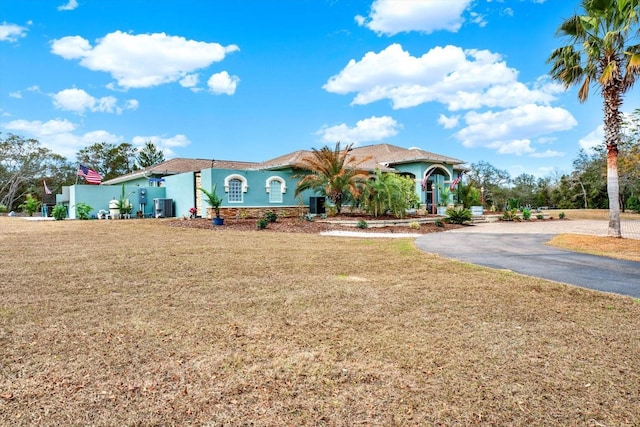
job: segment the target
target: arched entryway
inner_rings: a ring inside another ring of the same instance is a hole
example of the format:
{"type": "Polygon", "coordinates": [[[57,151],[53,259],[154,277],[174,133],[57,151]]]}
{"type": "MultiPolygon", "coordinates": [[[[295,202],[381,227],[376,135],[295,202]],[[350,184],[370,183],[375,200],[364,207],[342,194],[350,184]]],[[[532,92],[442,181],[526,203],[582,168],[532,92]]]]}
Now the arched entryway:
{"type": "Polygon", "coordinates": [[[427,212],[435,214],[437,210],[436,207],[442,196],[438,187],[439,185],[442,186],[451,181],[451,174],[443,165],[433,165],[425,171],[421,184],[422,194],[422,198],[426,206],[427,212]]]}

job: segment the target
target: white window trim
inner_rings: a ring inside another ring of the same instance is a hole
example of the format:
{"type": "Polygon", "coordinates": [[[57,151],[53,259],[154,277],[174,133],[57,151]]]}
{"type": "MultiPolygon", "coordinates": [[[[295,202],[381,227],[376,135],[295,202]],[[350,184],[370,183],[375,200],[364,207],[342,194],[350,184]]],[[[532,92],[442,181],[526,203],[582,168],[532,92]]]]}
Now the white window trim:
{"type": "Polygon", "coordinates": [[[237,174],[233,174],[226,176],[224,182],[225,192],[228,193],[229,191],[229,181],[233,179],[237,179],[241,181],[242,183],[242,192],[245,193],[248,191],[248,185],[247,180],[244,176],[237,174]]]}
{"type": "Polygon", "coordinates": [[[278,176],[272,176],[267,179],[265,184],[266,192],[269,196],[269,203],[284,203],[284,195],[286,191],[286,183],[284,179],[278,176]],[[271,184],[275,182],[280,185],[280,195],[279,193],[280,200],[275,201],[271,199],[271,184]]]}
{"type": "Polygon", "coordinates": [[[266,192],[270,194],[270,187],[271,181],[276,181],[280,182],[281,188],[281,193],[284,194],[286,193],[286,181],[282,178],[278,176],[272,176],[266,179],[266,192]]]}

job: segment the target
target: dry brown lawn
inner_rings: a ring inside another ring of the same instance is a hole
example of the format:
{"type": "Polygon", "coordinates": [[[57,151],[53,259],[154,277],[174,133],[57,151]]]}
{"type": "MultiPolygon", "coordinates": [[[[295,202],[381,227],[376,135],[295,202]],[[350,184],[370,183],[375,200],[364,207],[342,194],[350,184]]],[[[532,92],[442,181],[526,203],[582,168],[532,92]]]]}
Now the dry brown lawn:
{"type": "MultiPolygon", "coordinates": [[[[547,244],[569,250],[613,258],[634,261],[640,261],[640,244],[637,240],[583,235],[564,234],[556,236],[547,244]]],[[[552,216],[557,217],[560,212],[564,212],[568,219],[585,219],[608,220],[608,210],[584,209],[579,210],[552,210],[548,211],[552,216]]],[[[640,220],[640,214],[626,212],[621,214],[621,218],[625,220],[640,220]]]]}
{"type": "Polygon", "coordinates": [[[584,235],[563,234],[556,236],[549,241],[550,245],[573,251],[586,253],[620,259],[640,262],[640,241],[632,239],[622,239],[610,237],[603,237],[584,235]]]}
{"type": "MultiPolygon", "coordinates": [[[[560,212],[564,212],[568,219],[585,219],[606,220],[608,219],[609,211],[605,209],[571,209],[567,210],[558,209],[554,210],[547,210],[542,212],[552,215],[551,216],[557,219],[560,212]]],[[[626,220],[640,220],[640,214],[627,211],[628,212],[621,212],[621,219],[626,220]]]]}
{"type": "Polygon", "coordinates": [[[338,426],[364,425],[621,426],[640,426],[640,302],[631,298],[606,294],[456,262],[419,252],[408,239],[349,239],[296,233],[228,232],[168,227],[158,220],[33,222],[3,217],[0,226],[0,425],[37,426],[81,425],[338,426]]]}

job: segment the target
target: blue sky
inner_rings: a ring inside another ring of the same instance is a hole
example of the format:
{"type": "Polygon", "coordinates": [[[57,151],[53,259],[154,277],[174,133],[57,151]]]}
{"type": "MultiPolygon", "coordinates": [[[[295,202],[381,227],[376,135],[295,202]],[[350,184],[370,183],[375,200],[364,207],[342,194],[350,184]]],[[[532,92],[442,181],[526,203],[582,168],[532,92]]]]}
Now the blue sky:
{"type": "MultiPolygon", "coordinates": [[[[569,171],[579,149],[602,142],[602,101],[596,90],[585,104],[578,104],[575,88],[566,90],[548,79],[546,57],[563,42],[553,35],[561,21],[580,9],[577,0],[111,0],[3,0],[0,9],[0,132],[37,138],[43,145],[73,161],[78,150],[96,142],[130,142],[139,147],[150,139],[164,150],[166,156],[261,162],[288,152],[342,142],[366,145],[383,142],[405,147],[417,147],[471,162],[486,161],[517,176],[523,172],[540,176],[569,171]]],[[[640,107],[639,85],[626,95],[623,110],[629,112],[640,107]]]]}

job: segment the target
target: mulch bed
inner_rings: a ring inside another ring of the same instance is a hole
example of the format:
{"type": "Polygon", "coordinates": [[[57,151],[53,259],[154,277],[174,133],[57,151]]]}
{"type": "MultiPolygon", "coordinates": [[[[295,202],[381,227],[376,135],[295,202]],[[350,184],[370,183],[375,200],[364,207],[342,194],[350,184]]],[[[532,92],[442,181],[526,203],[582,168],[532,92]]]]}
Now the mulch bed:
{"type": "Polygon", "coordinates": [[[253,218],[241,219],[225,219],[223,226],[214,226],[211,220],[198,218],[194,219],[175,218],[166,220],[166,225],[176,227],[202,229],[206,229],[218,232],[231,231],[250,231],[296,233],[306,233],[317,234],[322,232],[335,230],[348,231],[356,231],[366,233],[410,233],[425,234],[450,230],[462,227],[465,225],[450,224],[442,222],[440,227],[434,223],[422,224],[416,229],[404,225],[377,227],[375,225],[376,221],[389,220],[395,220],[395,217],[372,217],[348,215],[332,216],[328,220],[316,219],[311,221],[298,217],[278,218],[276,222],[268,224],[266,229],[258,230],[257,225],[257,219],[253,218]],[[369,224],[368,228],[363,229],[352,226],[347,226],[334,223],[332,222],[344,220],[356,221],[364,220],[369,224]]]}

